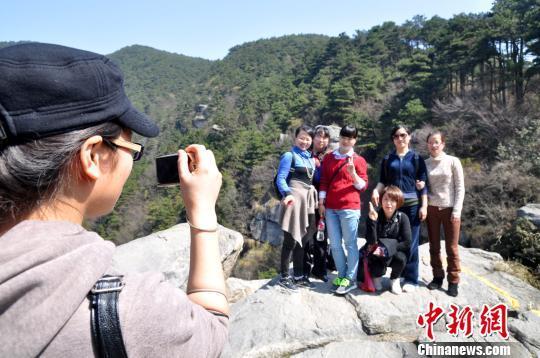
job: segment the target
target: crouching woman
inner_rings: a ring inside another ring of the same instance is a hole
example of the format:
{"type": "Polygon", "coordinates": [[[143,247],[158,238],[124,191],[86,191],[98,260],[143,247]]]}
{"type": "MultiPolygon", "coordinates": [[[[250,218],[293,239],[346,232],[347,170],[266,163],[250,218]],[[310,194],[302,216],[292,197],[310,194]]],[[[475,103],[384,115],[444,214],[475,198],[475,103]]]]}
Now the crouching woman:
{"type": "Polygon", "coordinates": [[[411,243],[411,231],[408,216],[397,210],[403,205],[404,200],[402,191],[397,186],[388,186],[384,192],[381,203],[382,208],[376,211],[371,203],[369,205],[370,210],[368,215],[366,233],[367,244],[360,250],[362,255],[368,254],[369,269],[374,283],[375,289],[378,291],[382,290],[381,277],[385,274],[387,266],[391,268],[391,292],[398,294],[402,293],[400,282],[400,276],[406,265],[411,243]]]}

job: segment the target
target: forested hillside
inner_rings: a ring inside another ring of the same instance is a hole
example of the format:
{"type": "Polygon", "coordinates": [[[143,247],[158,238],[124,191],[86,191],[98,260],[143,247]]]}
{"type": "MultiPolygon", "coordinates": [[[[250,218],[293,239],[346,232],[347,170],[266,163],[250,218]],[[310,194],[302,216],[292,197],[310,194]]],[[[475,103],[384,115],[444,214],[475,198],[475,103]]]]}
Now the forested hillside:
{"type": "Polygon", "coordinates": [[[465,167],[467,191],[463,216],[464,233],[474,246],[490,248],[514,220],[516,208],[526,203],[539,201],[540,171],[540,4],[534,0],[498,0],[489,13],[456,15],[452,19],[416,17],[400,25],[388,22],[350,36],[293,35],[250,42],[232,48],[223,60],[211,61],[168,53],[141,46],[130,46],[110,55],[125,71],[127,90],[135,104],[158,121],[162,130],[159,140],[148,140],[146,158],[137,164],[117,207],[112,214],[89,225],[119,243],[186,220],[178,189],[159,189],[155,187],[153,156],[170,152],[194,142],[203,143],[214,151],[225,180],[218,204],[219,222],[249,236],[248,224],[254,212],[265,199],[279,154],[291,144],[280,142],[280,133],[288,133],[302,122],[310,124],[353,124],[361,128],[358,150],[369,161],[371,185],[378,179],[377,167],[382,157],[390,148],[389,129],[399,121],[415,129],[415,148],[425,153],[424,139],[429,127],[435,126],[448,132],[447,151],[460,157],[465,167]]]}

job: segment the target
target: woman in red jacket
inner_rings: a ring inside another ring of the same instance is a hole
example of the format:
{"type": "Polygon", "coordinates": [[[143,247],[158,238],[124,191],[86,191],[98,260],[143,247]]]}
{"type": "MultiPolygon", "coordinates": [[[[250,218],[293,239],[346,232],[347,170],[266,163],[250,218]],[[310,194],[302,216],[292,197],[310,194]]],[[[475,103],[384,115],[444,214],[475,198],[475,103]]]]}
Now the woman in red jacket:
{"type": "Polygon", "coordinates": [[[339,275],[333,282],[337,294],[344,294],[355,288],[359,256],[357,242],[357,232],[361,206],[360,193],[366,189],[368,180],[366,160],[353,152],[358,132],[356,128],[351,126],[344,126],[340,132],[339,148],[330,154],[326,155],[323,161],[319,197],[319,208],[320,216],[325,216],[332,254],[339,275]],[[343,243],[348,251],[346,257],[343,247],[343,243]]]}

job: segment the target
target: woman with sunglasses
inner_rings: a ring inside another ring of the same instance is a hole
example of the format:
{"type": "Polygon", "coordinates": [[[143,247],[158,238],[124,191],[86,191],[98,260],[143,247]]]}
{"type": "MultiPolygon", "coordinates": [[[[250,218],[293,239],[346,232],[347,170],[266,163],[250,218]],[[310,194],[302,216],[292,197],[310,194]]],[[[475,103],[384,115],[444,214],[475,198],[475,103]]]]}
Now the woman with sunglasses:
{"type": "Polygon", "coordinates": [[[387,186],[394,185],[403,192],[404,204],[399,210],[407,215],[411,226],[411,244],[407,264],[402,274],[405,280],[403,288],[404,292],[411,292],[415,290],[418,284],[419,272],[419,262],[418,251],[420,228],[421,221],[425,220],[427,215],[427,174],[425,162],[417,153],[409,148],[410,136],[410,130],[402,125],[398,125],[391,131],[391,136],[395,149],[383,158],[380,168],[380,179],[372,194],[372,202],[377,208],[379,205],[380,195],[387,186]]]}
{"type": "Polygon", "coordinates": [[[222,182],[212,152],[197,144],[179,151],[178,166],[181,190],[190,226],[191,252],[187,294],[168,283],[160,272],[122,275],[112,271],[114,244],[83,228],[83,221],[111,213],[136,160],[141,158],[143,146],[132,142],[133,131],[145,137],[156,137],[160,131],[151,119],[133,107],[124,92],[121,71],[106,57],[93,53],[56,45],[33,43],[0,48],[0,204],[0,333],[0,357],[68,356],[128,356],[139,357],[162,356],[219,356],[227,338],[228,306],[218,244],[215,204],[222,182]],[[189,171],[187,153],[192,153],[197,167],[196,171],[189,171]],[[117,303],[107,304],[113,294],[117,303]]]}

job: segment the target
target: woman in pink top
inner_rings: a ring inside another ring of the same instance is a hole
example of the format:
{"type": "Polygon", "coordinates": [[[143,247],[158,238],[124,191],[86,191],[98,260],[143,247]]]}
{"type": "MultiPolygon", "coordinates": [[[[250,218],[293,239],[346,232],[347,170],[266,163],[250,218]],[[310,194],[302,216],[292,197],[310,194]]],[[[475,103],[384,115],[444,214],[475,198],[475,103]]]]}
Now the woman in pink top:
{"type": "Polygon", "coordinates": [[[444,231],[447,261],[448,294],[454,297],[458,295],[458,289],[460,266],[458,244],[460,234],[461,212],[465,193],[463,169],[459,159],[444,152],[445,144],[445,136],[439,131],[434,131],[428,135],[427,141],[430,154],[430,158],[426,160],[426,164],[429,184],[428,199],[428,208],[427,223],[430,248],[431,264],[434,278],[432,282],[427,285],[430,290],[441,288],[444,277],[444,272],[440,255],[440,228],[442,223],[444,231]]]}

